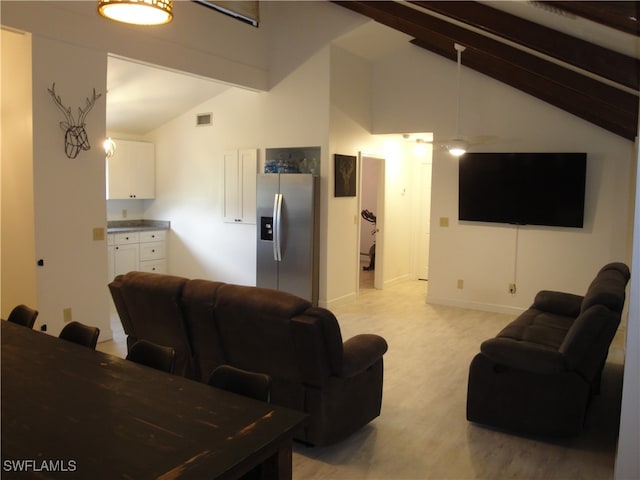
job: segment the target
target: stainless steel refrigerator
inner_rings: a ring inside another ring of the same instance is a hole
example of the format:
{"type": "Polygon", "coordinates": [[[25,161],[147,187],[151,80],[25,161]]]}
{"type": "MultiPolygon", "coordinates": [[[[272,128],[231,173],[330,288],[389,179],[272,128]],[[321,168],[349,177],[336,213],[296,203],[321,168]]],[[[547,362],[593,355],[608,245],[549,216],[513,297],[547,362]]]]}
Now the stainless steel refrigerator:
{"type": "Polygon", "coordinates": [[[319,177],[309,174],[259,174],[257,180],[257,286],[289,292],[306,299],[316,305],[318,301],[318,267],[319,177]]]}

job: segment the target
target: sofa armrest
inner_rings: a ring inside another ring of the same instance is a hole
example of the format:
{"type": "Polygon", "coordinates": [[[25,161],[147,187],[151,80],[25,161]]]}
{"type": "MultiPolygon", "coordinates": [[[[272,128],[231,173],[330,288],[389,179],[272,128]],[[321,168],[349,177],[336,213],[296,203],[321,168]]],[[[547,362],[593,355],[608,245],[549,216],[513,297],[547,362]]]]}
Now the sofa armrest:
{"type": "Polygon", "coordinates": [[[567,370],[564,356],[558,351],[545,346],[529,342],[501,337],[487,340],[481,344],[481,351],[495,363],[509,367],[529,372],[546,374],[551,373],[559,373],[567,370]]]}
{"type": "Polygon", "coordinates": [[[583,296],[556,291],[542,290],[536,296],[532,308],[542,311],[552,313],[573,317],[577,317],[580,313],[583,296]]]}
{"type": "Polygon", "coordinates": [[[387,342],[382,337],[372,334],[361,334],[353,337],[344,342],[343,347],[343,361],[341,370],[338,374],[342,378],[352,377],[365,370],[371,366],[382,357],[388,348],[387,342]]]}

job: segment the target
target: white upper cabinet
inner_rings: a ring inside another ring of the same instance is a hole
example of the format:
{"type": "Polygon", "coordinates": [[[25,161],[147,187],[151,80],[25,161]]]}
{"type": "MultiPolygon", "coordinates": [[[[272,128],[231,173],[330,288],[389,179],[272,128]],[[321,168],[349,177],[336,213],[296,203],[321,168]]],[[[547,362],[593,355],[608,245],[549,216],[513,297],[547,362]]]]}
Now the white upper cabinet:
{"type": "Polygon", "coordinates": [[[256,224],[256,189],[257,155],[257,149],[244,149],[224,151],[224,209],[223,216],[225,222],[252,224],[256,224]]]}
{"type": "Polygon", "coordinates": [[[114,139],[116,149],[112,157],[107,159],[107,199],[149,199],[155,197],[155,151],[153,143],[136,141],[114,139]]]}

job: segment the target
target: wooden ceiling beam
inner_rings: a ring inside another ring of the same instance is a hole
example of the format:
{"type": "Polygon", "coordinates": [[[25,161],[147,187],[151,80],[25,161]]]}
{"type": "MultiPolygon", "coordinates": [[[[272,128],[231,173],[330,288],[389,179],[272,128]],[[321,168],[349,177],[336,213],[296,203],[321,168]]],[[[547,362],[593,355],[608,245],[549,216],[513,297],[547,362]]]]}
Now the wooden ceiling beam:
{"type": "Polygon", "coordinates": [[[468,47],[462,57],[463,64],[491,77],[528,93],[625,138],[631,140],[635,139],[638,122],[638,97],[505,44],[393,1],[366,1],[350,0],[333,2],[416,38],[413,43],[455,61],[457,55],[452,44],[456,42],[468,47]]]}
{"type": "Polygon", "coordinates": [[[562,1],[554,0],[552,1],[539,1],[538,3],[545,5],[552,10],[561,10],[590,20],[601,24],[636,36],[640,36],[640,2],[636,1],[562,1]]]}
{"type": "MultiPolygon", "coordinates": [[[[554,58],[635,90],[639,90],[640,64],[639,60],[544,26],[474,1],[412,1],[411,3],[454,19],[554,58]]],[[[606,6],[599,7],[599,11],[608,9],[608,3],[621,3],[619,2],[595,2],[606,6]]],[[[552,7],[559,3],[581,4],[586,2],[554,2],[552,7]]]]}

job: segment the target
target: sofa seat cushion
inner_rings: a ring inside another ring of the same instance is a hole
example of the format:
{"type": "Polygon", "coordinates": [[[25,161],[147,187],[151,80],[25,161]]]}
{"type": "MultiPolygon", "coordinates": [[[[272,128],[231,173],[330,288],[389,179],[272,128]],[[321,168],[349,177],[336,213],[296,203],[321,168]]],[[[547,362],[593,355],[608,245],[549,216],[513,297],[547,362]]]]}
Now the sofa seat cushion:
{"type": "Polygon", "coordinates": [[[574,322],[574,318],[554,313],[545,312],[531,307],[508,325],[495,337],[481,343],[481,351],[496,364],[525,371],[540,373],[564,372],[567,368],[565,359],[559,350],[567,334],[574,322]]]}
{"type": "Polygon", "coordinates": [[[557,351],[564,340],[575,319],[573,317],[542,311],[534,308],[530,308],[524,312],[516,319],[504,328],[497,336],[499,338],[507,338],[519,341],[525,341],[530,343],[548,347],[557,351]]]}

